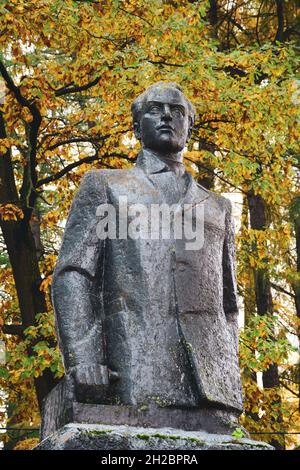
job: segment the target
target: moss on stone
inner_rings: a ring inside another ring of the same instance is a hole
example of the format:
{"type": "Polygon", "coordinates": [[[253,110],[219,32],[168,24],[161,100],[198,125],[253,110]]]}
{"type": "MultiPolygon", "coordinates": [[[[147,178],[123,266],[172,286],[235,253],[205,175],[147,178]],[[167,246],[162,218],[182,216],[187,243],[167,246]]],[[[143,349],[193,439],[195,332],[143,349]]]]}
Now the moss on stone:
{"type": "Polygon", "coordinates": [[[143,434],[137,434],[136,437],[143,440],[148,440],[152,437],[151,435],[143,434]]]}
{"type": "Polygon", "coordinates": [[[84,435],[85,434],[92,437],[102,436],[108,434],[112,432],[112,430],[90,430],[88,431],[84,431],[84,435]]]}
{"type": "Polygon", "coordinates": [[[149,409],[148,405],[143,405],[139,407],[138,410],[140,412],[147,411],[149,409]]]}
{"type": "Polygon", "coordinates": [[[258,448],[263,448],[267,449],[267,444],[262,444],[258,442],[257,443],[251,442],[253,443],[248,443],[241,440],[233,440],[229,441],[222,441],[221,444],[232,445],[237,445],[246,446],[244,445],[251,446],[253,449],[258,448]]]}
{"type": "Polygon", "coordinates": [[[167,440],[167,439],[172,440],[183,440],[193,442],[197,444],[198,445],[203,446],[204,442],[196,438],[191,437],[187,437],[171,435],[165,435],[157,433],[155,434],[137,434],[136,437],[143,440],[148,440],[152,438],[157,438],[167,440]]]}

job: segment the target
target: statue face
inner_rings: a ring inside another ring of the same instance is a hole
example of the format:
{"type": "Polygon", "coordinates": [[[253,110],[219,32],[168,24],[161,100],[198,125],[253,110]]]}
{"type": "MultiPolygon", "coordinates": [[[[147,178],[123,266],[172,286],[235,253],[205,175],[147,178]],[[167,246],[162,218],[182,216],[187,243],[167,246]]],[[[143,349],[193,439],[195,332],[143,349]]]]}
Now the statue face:
{"type": "Polygon", "coordinates": [[[177,153],[183,150],[190,136],[190,124],[188,107],[183,95],[180,91],[172,88],[165,88],[150,90],[142,109],[140,122],[134,124],[136,136],[142,143],[143,147],[162,153],[177,153]]]}

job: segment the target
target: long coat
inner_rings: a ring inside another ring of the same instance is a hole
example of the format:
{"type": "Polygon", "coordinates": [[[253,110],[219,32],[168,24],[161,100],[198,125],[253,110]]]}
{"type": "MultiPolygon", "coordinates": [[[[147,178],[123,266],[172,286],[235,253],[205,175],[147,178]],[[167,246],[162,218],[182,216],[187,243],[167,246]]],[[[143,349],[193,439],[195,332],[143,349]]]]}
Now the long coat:
{"type": "Polygon", "coordinates": [[[119,374],[119,380],[111,383],[109,392],[110,402],[137,405],[147,404],[153,401],[162,406],[195,407],[211,405],[221,408],[225,407],[242,411],[242,399],[237,347],[237,316],[238,312],[235,275],[235,243],[230,201],[198,185],[189,173],[185,173],[186,188],[180,188],[177,176],[160,160],[149,152],[141,151],[136,166],[125,170],[93,170],[86,173],[72,204],[53,280],[53,296],[60,342],[66,368],[78,363],[101,363],[119,374]],[[97,223],[96,210],[100,204],[109,203],[118,208],[119,196],[127,196],[128,203],[157,204],[204,203],[204,244],[200,250],[185,250],[185,240],[117,239],[99,240],[96,234],[97,223]],[[93,300],[78,309],[58,308],[58,297],[70,296],[70,287],[75,303],[88,298],[93,300]],[[86,279],[84,283],[76,284],[78,277],[86,279]],[[71,281],[65,273],[74,274],[71,281]]]}

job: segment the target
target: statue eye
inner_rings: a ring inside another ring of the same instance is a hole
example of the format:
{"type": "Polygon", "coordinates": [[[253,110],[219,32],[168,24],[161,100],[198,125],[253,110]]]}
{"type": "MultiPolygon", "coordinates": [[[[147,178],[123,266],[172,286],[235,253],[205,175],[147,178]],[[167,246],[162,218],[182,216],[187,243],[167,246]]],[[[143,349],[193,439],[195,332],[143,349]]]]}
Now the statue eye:
{"type": "Polygon", "coordinates": [[[153,113],[159,113],[160,111],[160,110],[159,106],[155,105],[152,105],[149,109],[150,112],[153,113]]]}
{"type": "Polygon", "coordinates": [[[172,111],[172,113],[173,115],[181,117],[184,116],[184,110],[180,107],[174,107],[172,111]]]}

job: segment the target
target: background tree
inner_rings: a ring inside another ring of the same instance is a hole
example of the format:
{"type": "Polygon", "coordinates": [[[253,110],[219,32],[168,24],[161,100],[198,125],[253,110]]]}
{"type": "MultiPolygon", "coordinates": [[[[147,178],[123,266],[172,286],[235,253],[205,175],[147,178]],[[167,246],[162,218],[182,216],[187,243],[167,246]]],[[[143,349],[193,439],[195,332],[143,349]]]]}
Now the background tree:
{"type": "MultiPolygon", "coordinates": [[[[130,106],[134,97],[156,80],[178,81],[199,110],[194,135],[186,156],[187,166],[197,179],[214,190],[222,192],[237,192],[244,197],[242,224],[239,234],[238,267],[240,295],[245,301],[246,322],[241,341],[241,366],[244,371],[245,414],[242,421],[251,433],[272,433],[297,432],[299,385],[293,353],[299,316],[299,193],[299,162],[297,118],[299,83],[295,78],[299,40],[299,19],[296,1],[251,1],[125,0],[84,1],[64,0],[1,0],[0,5],[0,71],[4,91],[0,109],[0,207],[2,238],[1,271],[1,337],[6,343],[7,363],[0,371],[0,383],[9,427],[15,429],[37,427],[42,400],[63,374],[55,339],[52,306],[50,300],[51,277],[67,213],[74,193],[84,172],[90,168],[118,168],[132,165],[138,151],[131,129],[130,106]],[[262,374],[262,386],[257,383],[257,372],[262,374]]],[[[3,434],[8,446],[31,447],[33,435],[14,430],[3,434]]],[[[284,440],[281,434],[252,434],[282,447],[294,439],[284,440]]]]}

